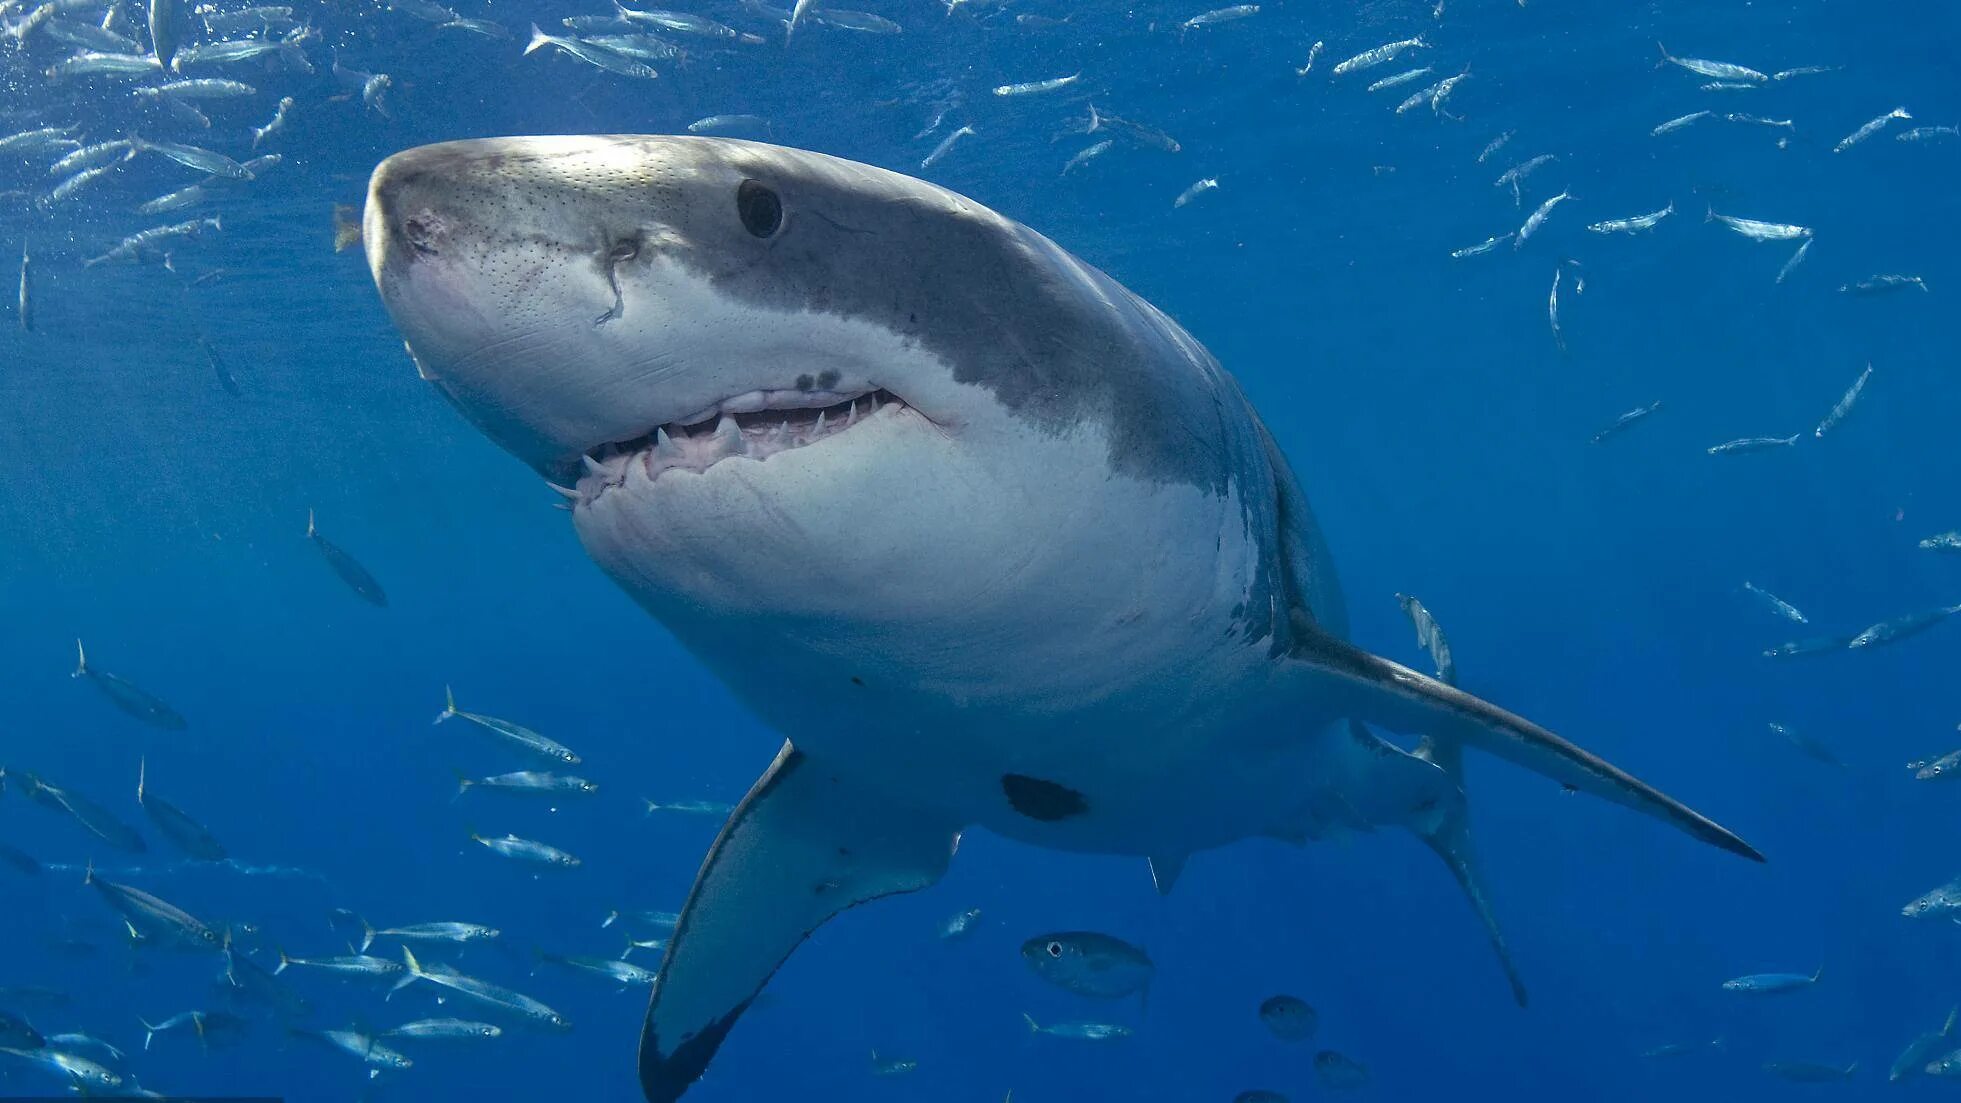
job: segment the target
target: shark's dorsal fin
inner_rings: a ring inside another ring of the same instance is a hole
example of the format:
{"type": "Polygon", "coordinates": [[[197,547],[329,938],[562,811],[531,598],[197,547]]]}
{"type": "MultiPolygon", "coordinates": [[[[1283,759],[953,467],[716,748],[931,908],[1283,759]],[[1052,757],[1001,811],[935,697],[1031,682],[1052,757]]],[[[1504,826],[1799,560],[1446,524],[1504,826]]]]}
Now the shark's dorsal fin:
{"type": "Polygon", "coordinates": [[[943,875],[959,839],[958,828],[900,808],[849,783],[786,743],[774,762],[730,817],[710,850],[684,906],[655,981],[640,1050],[641,1082],[650,1103],[673,1103],[700,1076],[732,1026],[784,960],[815,928],[845,909],[876,898],[926,888],[943,875]]]}
{"type": "Polygon", "coordinates": [[[1290,659],[1304,665],[1339,714],[1399,732],[1479,748],[1562,784],[1642,812],[1714,846],[1760,862],[1764,856],[1733,833],[1622,770],[1524,718],[1411,669],[1372,654],[1320,630],[1297,615],[1290,659]]]}

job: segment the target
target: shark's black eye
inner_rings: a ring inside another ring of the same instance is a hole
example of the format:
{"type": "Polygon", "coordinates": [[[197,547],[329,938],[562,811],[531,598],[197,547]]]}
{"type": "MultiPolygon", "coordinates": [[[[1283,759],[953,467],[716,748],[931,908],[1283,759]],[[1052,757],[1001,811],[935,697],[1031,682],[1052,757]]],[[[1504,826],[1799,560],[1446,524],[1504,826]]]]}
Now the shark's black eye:
{"type": "Polygon", "coordinates": [[[782,206],[779,198],[772,189],[754,180],[745,180],[738,186],[736,199],[739,216],[746,230],[758,238],[768,238],[778,230],[782,221],[782,206]]]}
{"type": "Polygon", "coordinates": [[[1063,946],[1058,942],[1051,941],[1045,949],[1051,958],[1060,958],[1063,953],[1063,946]]]}

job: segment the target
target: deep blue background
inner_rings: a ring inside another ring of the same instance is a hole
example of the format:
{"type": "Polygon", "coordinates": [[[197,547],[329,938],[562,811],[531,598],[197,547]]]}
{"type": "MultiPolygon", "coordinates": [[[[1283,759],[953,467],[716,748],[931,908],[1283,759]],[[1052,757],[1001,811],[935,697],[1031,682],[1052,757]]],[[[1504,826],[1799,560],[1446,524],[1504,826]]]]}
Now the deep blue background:
{"type": "MultiPolygon", "coordinates": [[[[418,1067],[375,1086],[374,1098],[637,1098],[632,1059],[645,995],[532,966],[531,951],[613,953],[612,907],[678,908],[714,825],[688,816],[641,817],[639,798],[735,800],[779,743],[590,566],[537,478],[479,438],[416,378],[354,252],[332,254],[330,207],[358,201],[376,160],[421,141],[515,132],[674,131],[709,113],[766,114],[777,140],[912,171],[939,138],[911,138],[956,95],[947,123],[978,129],[928,175],[1038,228],[1178,317],[1243,381],[1292,458],[1330,536],[1363,645],[1415,662],[1395,592],[1419,594],[1450,633],[1465,686],[1556,728],[1735,828],[1772,858],[1759,869],[1482,758],[1471,791],[1490,882],[1535,1002],[1518,1012],[1447,872],[1400,833],[1303,851],[1259,841],[1195,858],[1174,895],[1158,900],[1140,860],[1045,853],[971,833],[942,885],[844,916],[791,960],[697,1091],[702,1099],[1225,1099],[1250,1086],[1316,1096],[1308,1056],[1259,1028],[1256,1003],[1288,990],[1320,1009],[1320,1040],[1369,1064],[1382,1097],[1723,1098],[1765,1085],[1765,1059],[1861,1060],[1861,1092],[1956,1000],[1961,931],[1899,917],[1902,903],[1957,873],[1955,794],[1900,767],[1955,748],[1957,625],[1881,650],[1770,661],[1764,647],[1961,600],[1961,559],[1916,549],[1918,538],[1961,525],[1955,327],[1961,140],[1830,147],[1866,119],[1902,103],[1925,125],[1961,122],[1961,25],[1951,4],[1599,3],[1267,4],[1255,19],[1178,34],[1199,7],[1082,5],[1064,26],[1031,30],[1011,16],[1072,10],[1031,0],[979,18],[918,0],[880,0],[902,37],[801,28],[793,47],[731,3],[696,8],[770,35],[766,46],[709,49],[643,83],[362,6],[303,7],[350,66],[393,73],[392,120],[337,101],[321,45],[314,78],[231,69],[267,94],[214,109],[210,134],[167,133],[237,154],[279,94],[298,99],[277,169],[222,201],[225,232],[177,251],[181,271],[229,270],[189,299],[160,267],[80,266],[147,220],[131,208],[196,176],[149,157],[55,211],[0,204],[0,254],[24,237],[39,257],[38,332],[0,331],[0,760],[99,799],[133,821],[136,759],[148,755],[151,789],[202,816],[242,861],[324,877],[174,869],[163,845],[125,877],[210,918],[259,922],[263,956],[340,952],[327,909],[347,906],[383,924],[457,918],[501,926],[504,946],[445,957],[565,1011],[574,1031],[414,1049],[418,1067]],[[523,721],[580,750],[603,793],[561,806],[453,792],[452,768],[482,774],[530,765],[459,723],[430,727],[448,682],[464,706],[523,721]],[[1068,926],[1102,929],[1146,945],[1160,965],[1148,1008],[1088,1005],[1045,986],[1014,960],[1023,937],[1068,926]],[[1331,81],[1333,61],[1421,31],[1438,77],[1472,66],[1445,119],[1390,110],[1412,87],[1369,95],[1363,85],[1404,65],[1331,81]],[[142,728],[67,677],[77,634],[99,664],[162,694],[192,721],[182,735],[142,728]],[[1123,147],[1061,179],[1087,101],[1175,134],[1180,154],[1123,147]],[[1726,94],[1657,61],[1656,45],[1769,70],[1822,63],[1844,70],[1726,94]],[[1875,372],[1862,404],[1832,435],[1780,453],[1710,458],[1703,448],[1739,436],[1808,432],[1868,361],[1875,372]],[[306,508],[388,586],[391,607],[374,611],[337,584],[303,537],[306,508]],[[469,843],[470,828],[544,838],[584,857],[582,870],[534,877],[469,843]],[[1751,243],[1701,219],[1717,210],[1817,228],[1809,262],[1775,287],[1788,246],[1751,243]],[[1450,260],[1564,187],[1576,195],[1523,250],[1450,260]],[[1134,1040],[1103,1047],[1029,1036],[1019,1014],[1133,1024],[1134,1040]],[[1825,969],[1815,990],[1756,1002],[1718,990],[1733,974],[1825,969]],[[1795,119],[1795,135],[1710,120],[1657,140],[1651,126],[1701,107],[1795,119]],[[1922,275],[1933,290],[1858,300],[1836,289],[1878,271],[1922,275]],[[1491,182],[1511,163],[1542,151],[1561,155],[1529,180],[1524,210],[1491,182]],[[192,341],[193,314],[234,367],[244,394],[220,391],[192,341]],[[1003,101],[987,88],[1083,70],[1082,84],[1049,97],[1003,101]],[[1580,227],[1674,204],[1652,236],[1603,238],[1580,227]],[[1739,591],[1748,578],[1803,607],[1814,626],[1784,625],[1739,591]],[[1766,729],[1776,720],[1833,746],[1847,769],[1807,760],[1766,729]],[[1578,260],[1563,289],[1564,356],[1546,330],[1546,293],[1561,258],[1578,260]],[[1661,399],[1663,411],[1607,446],[1586,441],[1621,411],[1661,399]],[[1720,1036],[1727,1054],[1643,1062],[1649,1046],[1720,1036]],[[977,905],[985,919],[967,943],[937,941],[942,918],[977,905]],[[873,1079],[871,1048],[920,1061],[910,1077],[873,1079]],[[1222,186],[1178,211],[1170,200],[1200,176],[1222,186]],[[1329,43],[1314,74],[1294,76],[1314,39],[1329,43]],[[1486,165],[1475,155],[1505,129],[1518,135],[1486,165]]],[[[142,1048],[136,1021],[212,1004],[210,957],[127,952],[111,915],[74,872],[29,881],[0,869],[0,984],[60,985],[74,1004],[34,1019],[142,1048]],[[100,944],[87,961],[49,955],[57,931],[100,944]]],[[[131,1065],[150,1088],[349,1099],[365,1070],[264,1026],[245,1047],[202,1055],[187,1035],[165,1036],[131,1065]]],[[[48,85],[54,42],[0,50],[5,130],[75,121],[96,141],[139,124],[120,85],[48,85]]],[[[433,997],[295,976],[327,1025],[388,1024],[434,1010],[433,997]]],[[[0,837],[54,863],[112,859],[75,827],[12,795],[0,799],[0,837]]],[[[521,28],[571,11],[467,2],[463,12],[521,28]]],[[[44,159],[0,163],[0,191],[47,189],[44,159]]],[[[49,1086],[14,1068],[0,1092],[49,1086]]]]}

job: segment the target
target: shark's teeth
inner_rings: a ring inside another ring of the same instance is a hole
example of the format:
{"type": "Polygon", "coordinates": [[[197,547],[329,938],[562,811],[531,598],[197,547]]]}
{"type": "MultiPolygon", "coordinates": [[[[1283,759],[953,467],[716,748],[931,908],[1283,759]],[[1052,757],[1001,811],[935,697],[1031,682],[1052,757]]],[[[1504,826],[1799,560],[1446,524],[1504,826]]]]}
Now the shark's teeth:
{"type": "Polygon", "coordinates": [[[717,424],[713,437],[722,447],[727,455],[746,455],[748,451],[747,442],[740,427],[733,417],[725,414],[717,424]]]}
{"type": "Polygon", "coordinates": [[[820,410],[816,420],[812,436],[815,437],[823,435],[826,427],[826,412],[820,410]]]}
{"type": "Polygon", "coordinates": [[[548,481],[545,483],[549,488],[561,496],[567,499],[577,501],[580,497],[579,491],[548,481]]]}
{"type": "Polygon", "coordinates": [[[678,450],[665,428],[657,428],[655,432],[655,444],[654,455],[658,458],[665,460],[672,459],[678,455],[678,450]]]}

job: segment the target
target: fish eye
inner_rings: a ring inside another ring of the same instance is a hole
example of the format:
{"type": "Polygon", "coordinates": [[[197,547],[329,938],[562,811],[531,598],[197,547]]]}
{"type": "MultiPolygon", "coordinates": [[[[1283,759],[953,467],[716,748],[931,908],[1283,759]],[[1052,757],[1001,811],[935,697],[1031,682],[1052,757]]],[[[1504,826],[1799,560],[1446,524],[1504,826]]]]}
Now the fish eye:
{"type": "Polygon", "coordinates": [[[780,199],[772,189],[754,180],[744,180],[737,189],[736,202],[739,216],[745,229],[757,238],[769,238],[777,232],[782,222],[782,207],[780,199]]]}
{"type": "Polygon", "coordinates": [[[1045,948],[1051,958],[1060,958],[1063,954],[1063,947],[1059,942],[1050,941],[1045,948]]]}

